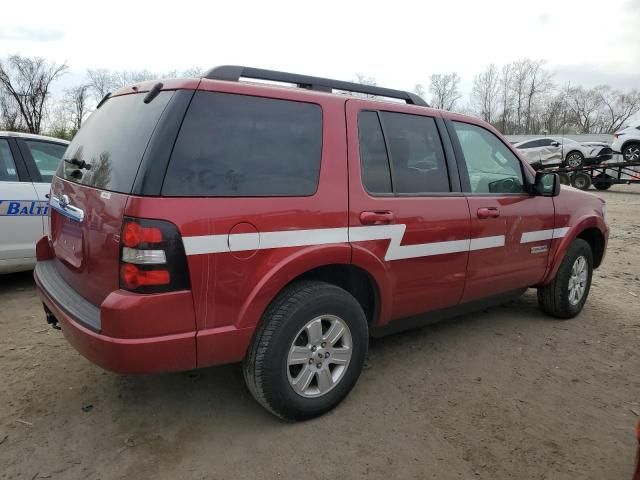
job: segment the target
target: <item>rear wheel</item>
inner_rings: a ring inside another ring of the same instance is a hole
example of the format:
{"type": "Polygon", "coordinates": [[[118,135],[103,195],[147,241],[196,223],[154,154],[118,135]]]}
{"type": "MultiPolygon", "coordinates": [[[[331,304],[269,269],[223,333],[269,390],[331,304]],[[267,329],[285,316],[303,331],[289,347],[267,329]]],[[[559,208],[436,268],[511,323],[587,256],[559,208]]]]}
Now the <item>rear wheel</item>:
{"type": "Polygon", "coordinates": [[[635,162],[640,161],[640,143],[631,143],[624,146],[622,150],[622,154],[625,161],[630,162],[635,162]]]}
{"type": "Polygon", "coordinates": [[[563,319],[573,318],[580,313],[586,301],[590,288],[593,269],[593,260],[591,248],[587,242],[581,239],[576,239],[570,246],[558,270],[554,279],[549,285],[539,288],[537,293],[539,305],[544,312],[552,316],[563,319]]]}
{"type": "Polygon", "coordinates": [[[571,182],[572,186],[578,189],[582,190],[586,190],[590,187],[591,183],[591,177],[587,173],[583,172],[578,172],[573,174],[571,178],[571,182]]]}
{"type": "Polygon", "coordinates": [[[570,168],[581,168],[584,164],[584,158],[583,154],[577,151],[572,151],[567,155],[565,163],[570,168]]]}
{"type": "Polygon", "coordinates": [[[315,281],[295,282],[280,293],[264,314],[262,324],[255,337],[244,362],[244,374],[247,385],[256,400],[269,411],[283,419],[293,421],[311,418],[322,414],[334,408],[350,391],[359,377],[366,354],[368,341],[368,327],[365,315],[359,303],[348,292],[334,285],[315,281]]]}

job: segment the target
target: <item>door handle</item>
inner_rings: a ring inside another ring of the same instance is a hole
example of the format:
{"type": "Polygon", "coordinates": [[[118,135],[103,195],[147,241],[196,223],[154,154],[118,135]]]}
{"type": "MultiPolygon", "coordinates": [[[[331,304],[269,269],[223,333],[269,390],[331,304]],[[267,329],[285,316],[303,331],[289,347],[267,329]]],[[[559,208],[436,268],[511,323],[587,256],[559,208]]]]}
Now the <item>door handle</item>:
{"type": "Polygon", "coordinates": [[[496,218],[500,216],[500,213],[497,207],[482,207],[477,210],[477,216],[479,219],[496,218]]]}
{"type": "Polygon", "coordinates": [[[375,225],[390,224],[395,219],[395,215],[390,211],[363,211],[360,215],[360,222],[365,225],[375,225]]]}

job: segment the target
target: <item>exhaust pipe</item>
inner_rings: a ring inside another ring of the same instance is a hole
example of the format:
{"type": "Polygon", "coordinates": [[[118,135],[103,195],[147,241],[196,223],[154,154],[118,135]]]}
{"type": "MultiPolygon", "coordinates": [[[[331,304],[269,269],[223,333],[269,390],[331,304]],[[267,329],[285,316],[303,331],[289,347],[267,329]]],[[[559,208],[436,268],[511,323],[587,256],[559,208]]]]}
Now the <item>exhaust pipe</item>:
{"type": "Polygon", "coordinates": [[[47,323],[51,325],[52,327],[53,328],[57,330],[61,330],[61,328],[58,323],[59,323],[57,319],[53,314],[47,307],[43,305],[45,311],[46,319],[47,323]]]}

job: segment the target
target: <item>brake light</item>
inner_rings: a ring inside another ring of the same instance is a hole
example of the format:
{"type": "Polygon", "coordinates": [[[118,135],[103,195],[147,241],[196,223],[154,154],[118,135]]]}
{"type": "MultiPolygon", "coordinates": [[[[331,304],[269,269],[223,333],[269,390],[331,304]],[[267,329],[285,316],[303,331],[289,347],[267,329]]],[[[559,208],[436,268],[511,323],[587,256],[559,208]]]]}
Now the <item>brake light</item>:
{"type": "Polygon", "coordinates": [[[120,288],[139,293],[157,293],[189,288],[188,272],[185,252],[180,235],[175,225],[166,221],[125,217],[121,235],[120,264],[120,288]]]}
{"type": "Polygon", "coordinates": [[[142,286],[150,286],[165,285],[170,283],[170,273],[166,270],[149,270],[151,271],[140,270],[136,265],[124,263],[121,267],[121,278],[125,287],[130,290],[134,290],[142,286]]]}
{"type": "Polygon", "coordinates": [[[130,247],[135,247],[142,243],[157,243],[162,241],[162,234],[159,228],[155,227],[143,227],[138,223],[134,221],[125,223],[122,234],[122,241],[125,246],[130,247]]]}

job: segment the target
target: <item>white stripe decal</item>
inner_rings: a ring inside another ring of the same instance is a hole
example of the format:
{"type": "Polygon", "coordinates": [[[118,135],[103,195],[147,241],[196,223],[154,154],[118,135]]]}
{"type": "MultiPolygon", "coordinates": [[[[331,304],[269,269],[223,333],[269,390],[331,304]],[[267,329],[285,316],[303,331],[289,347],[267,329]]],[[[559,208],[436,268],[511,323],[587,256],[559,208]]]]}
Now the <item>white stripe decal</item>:
{"type": "Polygon", "coordinates": [[[505,245],[505,236],[499,236],[485,237],[475,238],[470,240],[470,250],[476,250],[492,248],[501,247],[505,245]]]}
{"type": "MultiPolygon", "coordinates": [[[[505,235],[408,245],[401,245],[406,228],[405,224],[390,225],[300,230],[224,235],[211,235],[183,237],[185,252],[189,255],[209,254],[236,251],[258,250],[293,247],[382,240],[390,240],[385,257],[386,261],[414,258],[502,247],[505,245],[505,235]]],[[[521,243],[527,243],[565,237],[570,227],[556,229],[526,232],[522,234],[521,243]]]]}
{"type": "Polygon", "coordinates": [[[564,237],[569,231],[569,227],[563,227],[563,228],[544,230],[527,232],[523,233],[521,239],[521,243],[528,243],[541,241],[560,238],[564,237]]]}

